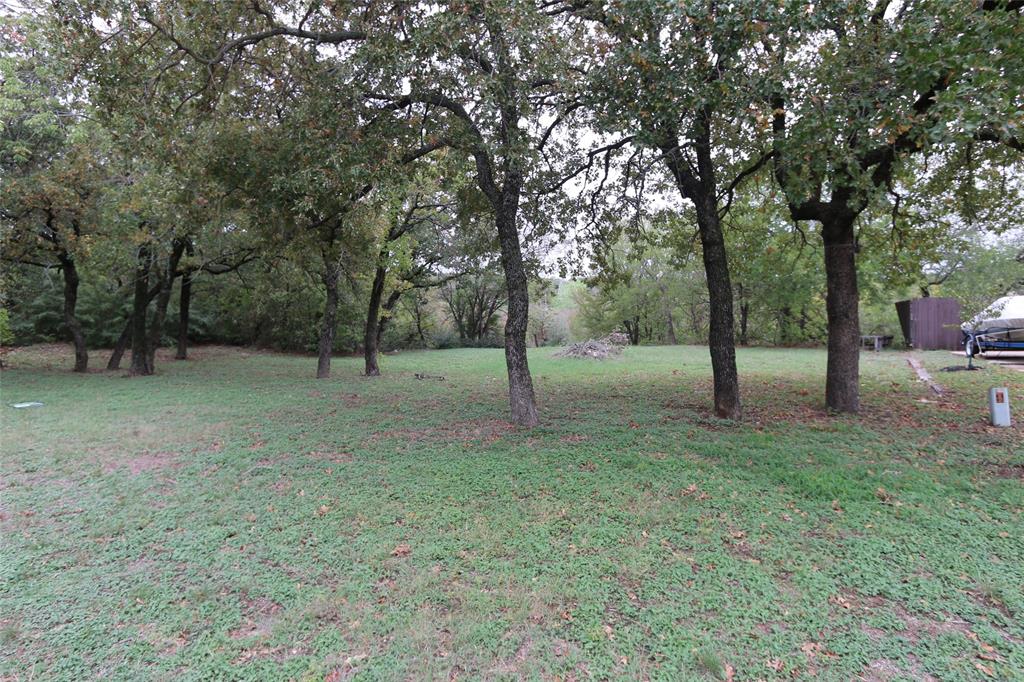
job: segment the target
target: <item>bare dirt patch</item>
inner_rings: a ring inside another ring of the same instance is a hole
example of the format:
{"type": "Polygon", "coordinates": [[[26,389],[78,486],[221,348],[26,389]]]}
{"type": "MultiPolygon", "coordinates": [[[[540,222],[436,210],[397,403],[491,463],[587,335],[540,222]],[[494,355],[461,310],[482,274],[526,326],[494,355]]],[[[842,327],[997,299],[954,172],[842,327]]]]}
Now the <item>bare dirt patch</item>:
{"type": "Polygon", "coordinates": [[[335,450],[328,448],[319,449],[309,452],[309,456],[315,459],[327,461],[334,463],[347,463],[353,461],[354,456],[351,452],[335,450]]]}
{"type": "Polygon", "coordinates": [[[905,625],[905,630],[899,634],[915,644],[919,642],[922,634],[933,639],[945,634],[956,633],[966,636],[971,632],[970,624],[965,621],[953,618],[940,621],[911,613],[901,604],[895,603],[890,607],[905,625]]]}
{"type": "Polygon", "coordinates": [[[858,678],[864,682],[886,682],[899,679],[911,679],[923,682],[938,682],[938,679],[924,671],[913,654],[907,654],[907,668],[903,668],[897,663],[889,659],[877,659],[870,662],[858,678]]]}
{"type": "MultiPolygon", "coordinates": [[[[896,635],[917,647],[924,639],[936,639],[942,636],[953,634],[962,636],[966,639],[976,640],[977,636],[972,630],[969,622],[951,616],[940,619],[910,612],[903,604],[890,601],[878,595],[864,596],[852,590],[829,598],[836,607],[857,612],[869,613],[877,611],[890,611],[902,624],[902,629],[893,632],[862,623],[860,628],[874,643],[896,635]]],[[[882,659],[871,662],[860,678],[865,680],[878,681],[909,677],[913,679],[932,680],[919,666],[913,655],[908,655],[908,669],[901,668],[893,661],[882,659]]]]}
{"type": "Polygon", "coordinates": [[[104,472],[109,474],[121,469],[127,469],[133,476],[152,471],[159,471],[177,468],[181,466],[180,457],[177,453],[162,451],[153,452],[145,451],[125,458],[114,458],[106,459],[102,464],[104,472]]]}
{"type": "Polygon", "coordinates": [[[188,643],[187,633],[180,632],[172,636],[168,636],[160,632],[156,624],[152,623],[144,623],[139,626],[139,638],[147,643],[162,656],[172,656],[188,643]]]}
{"type": "Polygon", "coordinates": [[[981,463],[982,466],[992,475],[998,478],[1015,479],[1024,481],[1024,463],[981,463]]]}
{"type": "Polygon", "coordinates": [[[242,625],[228,633],[232,639],[242,639],[254,637],[263,638],[269,637],[283,607],[275,602],[265,598],[260,598],[253,600],[246,600],[245,605],[242,625]]]}

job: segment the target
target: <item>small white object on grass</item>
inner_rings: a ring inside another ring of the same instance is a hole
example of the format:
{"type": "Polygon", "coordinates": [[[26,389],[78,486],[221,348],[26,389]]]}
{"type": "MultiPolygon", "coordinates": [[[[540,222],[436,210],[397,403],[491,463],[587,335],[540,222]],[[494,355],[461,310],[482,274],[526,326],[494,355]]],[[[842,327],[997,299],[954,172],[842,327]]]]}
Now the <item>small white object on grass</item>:
{"type": "Polygon", "coordinates": [[[11,407],[18,409],[30,408],[35,407],[42,407],[45,403],[34,401],[27,402],[17,403],[11,404],[11,407]]]}
{"type": "Polygon", "coordinates": [[[991,422],[993,426],[1006,427],[1011,426],[1011,422],[1009,400],[1009,390],[1005,387],[997,387],[989,389],[989,402],[991,422]]]}

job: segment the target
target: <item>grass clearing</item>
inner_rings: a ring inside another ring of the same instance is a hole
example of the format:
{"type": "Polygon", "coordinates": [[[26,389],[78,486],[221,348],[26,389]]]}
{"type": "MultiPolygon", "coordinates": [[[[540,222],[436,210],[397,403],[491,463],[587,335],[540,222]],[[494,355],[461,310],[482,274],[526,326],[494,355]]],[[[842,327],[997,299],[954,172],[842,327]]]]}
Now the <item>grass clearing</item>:
{"type": "Polygon", "coordinates": [[[862,355],[864,414],[859,418],[828,418],[820,408],[824,350],[740,349],[738,359],[748,419],[738,425],[710,418],[711,374],[706,349],[689,347],[630,348],[619,358],[603,362],[551,358],[552,348],[530,351],[542,426],[525,432],[508,425],[503,353],[485,349],[413,352],[382,356],[382,378],[362,378],[359,358],[335,358],[333,379],[314,380],[312,358],[204,347],[189,362],[160,361],[156,377],[129,379],[115,373],[71,374],[67,348],[18,349],[2,375],[2,488],[0,492],[0,674],[9,679],[562,679],[1024,679],[1024,400],[1024,375],[989,364],[984,372],[940,374],[938,368],[960,362],[944,352],[915,354],[948,391],[937,399],[896,352],[862,355]],[[987,427],[986,388],[1007,384],[1019,415],[1011,430],[987,427]],[[14,410],[8,403],[40,399],[43,408],[14,410]],[[444,381],[415,379],[414,373],[446,376],[444,381]]]}

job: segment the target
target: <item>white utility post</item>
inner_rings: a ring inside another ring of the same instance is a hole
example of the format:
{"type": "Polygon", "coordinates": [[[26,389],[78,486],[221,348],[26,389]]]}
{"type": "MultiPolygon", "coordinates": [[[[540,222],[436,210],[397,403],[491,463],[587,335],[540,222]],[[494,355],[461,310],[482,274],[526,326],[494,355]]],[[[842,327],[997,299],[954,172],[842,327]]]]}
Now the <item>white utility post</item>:
{"type": "Polygon", "coordinates": [[[989,389],[989,402],[991,422],[993,426],[1006,427],[1011,426],[1010,408],[1009,401],[1009,390],[1005,387],[998,387],[989,389]]]}

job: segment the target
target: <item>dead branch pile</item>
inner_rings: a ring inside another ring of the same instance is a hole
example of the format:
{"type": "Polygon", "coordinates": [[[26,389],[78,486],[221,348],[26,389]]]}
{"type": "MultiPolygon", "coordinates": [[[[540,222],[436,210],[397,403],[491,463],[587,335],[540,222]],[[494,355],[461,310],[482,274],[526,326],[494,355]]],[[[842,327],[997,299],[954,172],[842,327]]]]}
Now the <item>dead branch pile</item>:
{"type": "Polygon", "coordinates": [[[592,339],[572,344],[554,354],[555,357],[583,358],[603,360],[621,355],[624,345],[610,339],[617,334],[613,334],[601,339],[592,339]]]}
{"type": "Polygon", "coordinates": [[[601,341],[610,345],[624,347],[630,345],[630,339],[628,335],[622,332],[615,331],[604,337],[601,341]]]}

